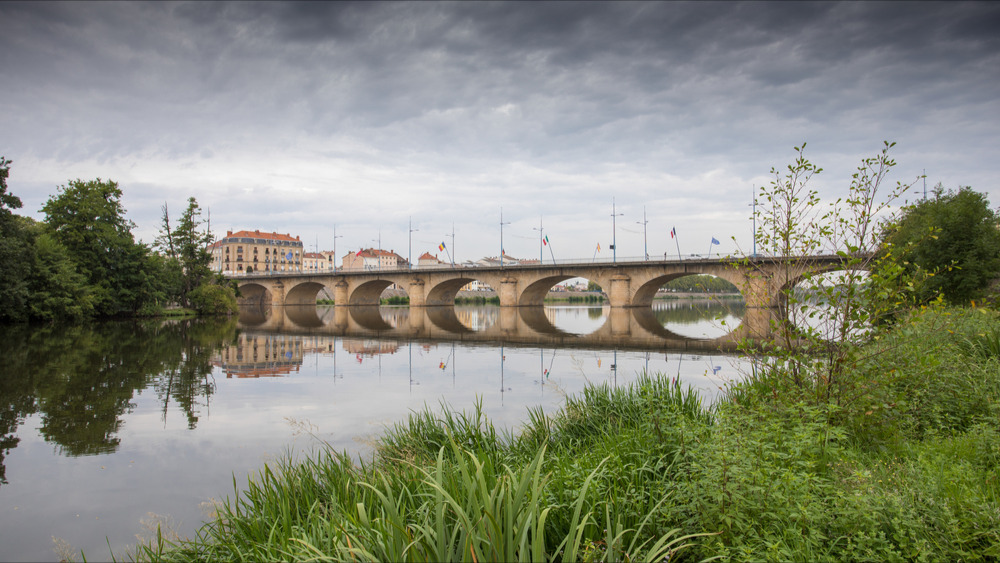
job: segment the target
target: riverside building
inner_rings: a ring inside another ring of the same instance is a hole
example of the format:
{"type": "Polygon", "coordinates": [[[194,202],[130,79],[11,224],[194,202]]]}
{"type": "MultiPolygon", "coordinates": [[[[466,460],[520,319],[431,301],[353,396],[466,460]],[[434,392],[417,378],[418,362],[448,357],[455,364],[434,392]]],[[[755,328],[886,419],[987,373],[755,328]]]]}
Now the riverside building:
{"type": "Polygon", "coordinates": [[[269,232],[243,230],[238,232],[228,231],[226,236],[209,246],[212,256],[212,270],[231,275],[279,272],[301,272],[304,252],[303,244],[298,236],[269,232]]]}

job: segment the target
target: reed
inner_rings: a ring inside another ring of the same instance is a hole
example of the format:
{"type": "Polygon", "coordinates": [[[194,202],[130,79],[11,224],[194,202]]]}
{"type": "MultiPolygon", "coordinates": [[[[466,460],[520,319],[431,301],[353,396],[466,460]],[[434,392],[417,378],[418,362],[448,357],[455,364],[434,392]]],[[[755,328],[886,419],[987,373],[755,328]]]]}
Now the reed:
{"type": "Polygon", "coordinates": [[[272,466],[267,464],[249,483],[221,504],[217,518],[203,527],[194,540],[173,542],[162,538],[142,548],[139,558],[163,561],[200,559],[217,560],[485,561],[664,560],[691,546],[702,534],[683,534],[665,518],[669,495],[665,495],[670,463],[663,455],[649,456],[646,424],[661,410],[707,421],[695,394],[654,378],[643,377],[628,389],[595,388],[550,418],[539,409],[531,412],[529,426],[520,436],[494,428],[478,402],[471,412],[455,412],[443,406],[437,414],[428,409],[387,430],[371,463],[354,463],[347,455],[324,450],[298,462],[287,456],[272,466]],[[572,453],[581,444],[590,444],[591,454],[578,459],[572,453]]]}

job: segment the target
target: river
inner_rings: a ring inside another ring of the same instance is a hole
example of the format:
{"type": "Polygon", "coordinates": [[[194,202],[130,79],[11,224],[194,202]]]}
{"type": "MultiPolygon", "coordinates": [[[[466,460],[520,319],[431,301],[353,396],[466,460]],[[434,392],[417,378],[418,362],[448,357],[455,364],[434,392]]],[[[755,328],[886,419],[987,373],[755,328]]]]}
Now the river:
{"type": "Polygon", "coordinates": [[[141,537],[153,537],[156,524],[191,537],[217,500],[234,495],[233,480],[240,486],[264,464],[283,455],[305,456],[325,444],[361,457],[372,455],[372,444],[385,427],[404,420],[411,411],[448,404],[459,411],[479,402],[496,425],[516,429],[535,405],[552,412],[587,385],[625,385],[643,371],[666,374],[701,390],[708,402],[728,383],[743,376],[743,363],[732,353],[716,349],[743,315],[741,301],[676,300],[655,302],[652,311],[633,312],[588,305],[555,305],[528,311],[487,306],[457,306],[432,312],[395,306],[363,311],[329,307],[243,311],[238,319],[106,322],[82,326],[0,326],[5,349],[0,367],[0,561],[47,561],[67,557],[109,560],[112,549],[119,558],[141,537]]]}

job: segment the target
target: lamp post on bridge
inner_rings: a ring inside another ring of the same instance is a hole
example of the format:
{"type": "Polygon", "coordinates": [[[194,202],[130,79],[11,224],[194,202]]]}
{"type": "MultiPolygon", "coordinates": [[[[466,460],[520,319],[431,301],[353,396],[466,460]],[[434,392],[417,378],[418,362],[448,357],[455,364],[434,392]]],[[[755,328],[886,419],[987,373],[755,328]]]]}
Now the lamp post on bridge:
{"type": "Polygon", "coordinates": [[[638,221],[635,223],[643,225],[644,243],[644,258],[647,262],[649,260],[648,247],[647,230],[647,226],[648,222],[646,218],[646,208],[644,204],[643,211],[643,221],[638,221]]]}
{"type": "MultiPolygon", "coordinates": [[[[450,248],[448,255],[450,259],[452,268],[455,269],[455,262],[454,258],[455,254],[455,238],[454,223],[453,221],[452,231],[450,236],[452,244],[450,248]]],[[[447,233],[444,237],[448,237],[447,233]]]]}
{"type": "Polygon", "coordinates": [[[503,257],[504,253],[503,244],[503,226],[506,224],[510,224],[509,222],[505,223],[503,220],[502,211],[502,206],[500,209],[500,265],[503,269],[503,257]]]}
{"type": "Polygon", "coordinates": [[[336,234],[336,224],[334,225],[333,248],[333,269],[335,274],[337,270],[337,260],[338,258],[336,250],[336,239],[344,236],[336,234]]]}
{"type": "Polygon", "coordinates": [[[613,210],[612,214],[613,222],[613,241],[611,247],[613,251],[613,263],[616,264],[616,220],[617,216],[623,216],[623,214],[616,213],[615,199],[613,196],[613,210]]]}
{"type": "Polygon", "coordinates": [[[382,268],[381,269],[382,264],[381,237],[381,231],[379,228],[378,235],[378,239],[372,239],[373,242],[377,242],[378,247],[376,257],[378,261],[378,272],[381,272],[382,268]]]}
{"type": "Polygon", "coordinates": [[[408,220],[408,228],[409,232],[408,237],[408,266],[411,271],[412,269],[412,232],[416,232],[420,230],[414,228],[413,230],[411,216],[408,220]]]}
{"type": "Polygon", "coordinates": [[[538,228],[531,228],[539,232],[540,263],[541,266],[543,259],[543,241],[544,239],[542,222],[542,218],[540,215],[540,223],[538,228]]]}

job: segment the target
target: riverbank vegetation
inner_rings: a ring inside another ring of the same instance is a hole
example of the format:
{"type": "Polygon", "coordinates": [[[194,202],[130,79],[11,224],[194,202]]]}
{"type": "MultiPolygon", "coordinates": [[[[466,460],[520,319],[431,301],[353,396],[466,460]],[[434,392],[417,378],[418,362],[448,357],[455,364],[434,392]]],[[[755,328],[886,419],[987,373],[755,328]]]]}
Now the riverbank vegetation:
{"type": "Polygon", "coordinates": [[[478,407],[464,413],[448,409],[416,413],[384,434],[373,458],[360,464],[322,446],[313,458],[267,464],[253,481],[218,508],[218,516],[192,541],[148,545],[136,555],[154,560],[301,560],[305,559],[423,561],[456,560],[699,560],[720,555],[724,560],[990,560],[1000,554],[1000,352],[994,345],[998,315],[988,310],[934,307],[914,312],[902,323],[861,348],[864,358],[849,374],[859,393],[850,400],[827,402],[815,391],[825,386],[819,378],[807,379],[802,387],[790,387],[782,368],[761,358],[747,380],[728,388],[723,398],[710,407],[666,377],[644,376],[625,388],[591,387],[553,414],[535,410],[517,433],[495,427],[478,407]]]}
{"type": "Polygon", "coordinates": [[[22,207],[21,199],[7,191],[11,162],[0,156],[0,303],[0,322],[47,321],[72,321],[96,317],[137,316],[157,316],[170,305],[189,307],[201,314],[231,313],[236,311],[235,290],[231,283],[209,271],[210,256],[207,249],[213,239],[207,229],[201,230],[200,208],[192,197],[178,225],[172,230],[164,205],[164,235],[159,239],[155,249],[135,240],[132,231],[135,226],[127,219],[121,201],[123,193],[118,184],[110,180],[72,180],[46,201],[41,210],[46,216],[41,222],[13,213],[22,207]]]}

